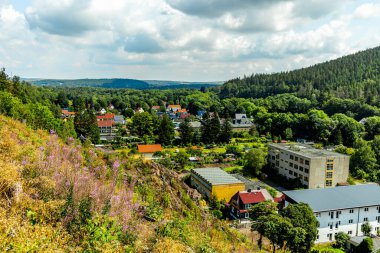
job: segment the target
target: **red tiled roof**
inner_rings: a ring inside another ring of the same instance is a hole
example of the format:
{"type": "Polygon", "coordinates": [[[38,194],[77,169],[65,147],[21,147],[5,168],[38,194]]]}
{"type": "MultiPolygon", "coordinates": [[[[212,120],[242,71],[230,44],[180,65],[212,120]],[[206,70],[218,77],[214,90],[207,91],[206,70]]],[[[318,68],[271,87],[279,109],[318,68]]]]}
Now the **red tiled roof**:
{"type": "Polygon", "coordinates": [[[99,119],[113,119],[115,115],[116,114],[112,114],[108,113],[109,114],[101,115],[97,115],[96,118],[99,119]]]}
{"type": "Polygon", "coordinates": [[[244,204],[248,204],[264,202],[266,200],[264,196],[261,192],[239,192],[239,197],[243,203],[244,204]]]}
{"type": "Polygon", "coordinates": [[[177,110],[177,113],[186,113],[187,111],[187,109],[181,109],[177,110]]]}
{"type": "Polygon", "coordinates": [[[102,121],[97,121],[98,128],[99,127],[112,127],[114,125],[114,121],[112,120],[106,120],[102,121]]]}
{"type": "Polygon", "coordinates": [[[160,106],[152,106],[152,109],[160,109],[160,106]]]}
{"type": "Polygon", "coordinates": [[[277,197],[274,198],[274,202],[279,203],[285,200],[285,196],[283,193],[281,196],[277,197]]]}
{"type": "Polygon", "coordinates": [[[169,110],[170,109],[175,108],[177,108],[181,109],[181,105],[168,105],[169,110]]]}
{"type": "Polygon", "coordinates": [[[62,114],[67,115],[75,115],[75,112],[71,112],[65,109],[63,109],[62,112],[62,114]]]}
{"type": "Polygon", "coordinates": [[[154,153],[158,151],[162,151],[162,147],[161,144],[148,144],[144,145],[137,145],[138,147],[138,151],[141,153],[154,153]]]}

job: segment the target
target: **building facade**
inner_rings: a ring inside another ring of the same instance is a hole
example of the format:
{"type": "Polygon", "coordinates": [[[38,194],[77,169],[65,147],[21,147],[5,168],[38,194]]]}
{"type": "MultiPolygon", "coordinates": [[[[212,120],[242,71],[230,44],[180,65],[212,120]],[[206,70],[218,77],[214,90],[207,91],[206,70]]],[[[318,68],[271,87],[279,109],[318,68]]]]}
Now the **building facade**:
{"type": "Polygon", "coordinates": [[[326,150],[320,149],[316,149],[309,145],[303,144],[274,143],[268,145],[268,157],[271,167],[279,174],[289,179],[299,178],[302,184],[312,189],[315,188],[322,188],[333,187],[340,183],[344,183],[347,181],[349,172],[349,156],[326,150]]]}
{"type": "Polygon", "coordinates": [[[241,181],[232,176],[226,172],[219,168],[197,168],[191,170],[191,185],[194,187],[203,195],[210,198],[210,197],[215,196],[219,200],[224,200],[229,201],[232,197],[236,193],[245,189],[245,184],[241,181]]]}
{"type": "Polygon", "coordinates": [[[255,190],[249,189],[246,191],[240,191],[238,192],[233,196],[228,204],[230,210],[230,214],[233,218],[243,220],[247,220],[250,218],[249,213],[249,209],[256,204],[266,201],[274,201],[273,197],[272,197],[266,189],[259,189],[255,190]]]}
{"type": "Polygon", "coordinates": [[[362,224],[368,222],[372,229],[371,233],[376,235],[380,228],[380,187],[376,184],[368,184],[366,185],[360,185],[344,186],[332,188],[318,189],[312,189],[289,191],[285,191],[285,205],[293,203],[307,203],[311,208],[320,224],[318,230],[318,235],[316,243],[321,243],[330,242],[335,240],[335,235],[339,232],[344,232],[351,236],[363,236],[361,229],[362,224]]]}

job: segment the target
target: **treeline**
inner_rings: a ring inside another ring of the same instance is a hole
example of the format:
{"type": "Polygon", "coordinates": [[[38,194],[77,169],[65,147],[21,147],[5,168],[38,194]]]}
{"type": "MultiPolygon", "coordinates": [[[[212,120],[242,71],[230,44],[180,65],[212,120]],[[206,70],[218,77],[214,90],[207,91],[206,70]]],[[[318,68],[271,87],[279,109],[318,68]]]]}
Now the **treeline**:
{"type": "Polygon", "coordinates": [[[76,133],[74,129],[74,125],[72,120],[63,121],[59,117],[61,113],[60,107],[54,103],[55,99],[55,94],[47,90],[35,87],[27,83],[23,82],[17,77],[12,78],[6,75],[5,71],[3,68],[0,72],[0,113],[21,121],[25,121],[28,125],[34,129],[44,129],[56,133],[63,138],[72,137],[76,137],[76,133]]]}
{"type": "Polygon", "coordinates": [[[240,97],[247,98],[257,98],[286,93],[294,93],[301,97],[322,101],[327,97],[332,95],[339,98],[348,98],[362,101],[372,105],[378,105],[380,90],[380,47],[370,49],[313,66],[292,71],[269,74],[253,74],[247,77],[234,79],[229,81],[222,86],[213,88],[222,98],[240,97]]]}

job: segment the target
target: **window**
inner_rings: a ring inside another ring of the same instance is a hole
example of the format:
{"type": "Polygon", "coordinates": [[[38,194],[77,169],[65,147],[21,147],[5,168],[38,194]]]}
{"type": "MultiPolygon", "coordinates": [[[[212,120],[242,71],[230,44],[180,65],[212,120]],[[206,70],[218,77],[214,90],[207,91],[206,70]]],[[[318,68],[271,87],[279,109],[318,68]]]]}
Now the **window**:
{"type": "Polygon", "coordinates": [[[276,161],[276,166],[279,166],[279,161],[276,161]]]}
{"type": "Polygon", "coordinates": [[[363,220],[365,221],[363,222],[367,222],[368,220],[368,218],[366,216],[363,220]]]}
{"type": "Polygon", "coordinates": [[[290,155],[290,159],[293,160],[294,158],[294,156],[292,155],[290,155]]]}
{"type": "Polygon", "coordinates": [[[294,172],[294,176],[297,177],[298,177],[298,173],[294,172]]]}
{"type": "Polygon", "coordinates": [[[293,167],[293,163],[289,163],[289,166],[292,167],[293,167]]]}
{"type": "Polygon", "coordinates": [[[297,169],[298,169],[298,165],[294,164],[294,168],[297,169]]]}
{"type": "Polygon", "coordinates": [[[326,169],[329,170],[333,170],[333,164],[327,164],[327,165],[326,169]]]}
{"type": "Polygon", "coordinates": [[[331,217],[332,220],[334,217],[334,212],[329,212],[329,216],[331,217]]]}
{"type": "Polygon", "coordinates": [[[294,160],[297,161],[298,161],[298,157],[294,157],[294,160]]]}
{"type": "Polygon", "coordinates": [[[302,173],[304,170],[305,169],[301,166],[300,165],[299,169],[302,173]]]}
{"type": "Polygon", "coordinates": [[[380,223],[380,216],[377,217],[377,222],[380,223]]]}
{"type": "Polygon", "coordinates": [[[277,159],[279,159],[279,155],[277,153],[276,158],[277,159]]]}
{"type": "Polygon", "coordinates": [[[247,213],[249,212],[245,213],[245,218],[249,218],[249,213],[247,213]]]}
{"type": "Polygon", "coordinates": [[[350,209],[349,212],[350,213],[354,213],[354,209],[350,209]]]}
{"type": "Polygon", "coordinates": [[[353,219],[351,219],[347,222],[350,224],[354,223],[353,222],[353,219]]]}
{"type": "Polygon", "coordinates": [[[305,173],[309,173],[309,169],[306,169],[305,167],[305,173]]]}
{"type": "Polygon", "coordinates": [[[304,163],[304,159],[302,158],[301,157],[299,162],[302,164],[304,163]]]}
{"type": "Polygon", "coordinates": [[[333,223],[329,223],[329,227],[331,231],[333,228],[333,223]]]}
{"type": "Polygon", "coordinates": [[[325,184],[327,187],[332,186],[332,180],[326,180],[325,184]]]}
{"type": "Polygon", "coordinates": [[[317,217],[320,217],[322,215],[319,213],[315,213],[316,218],[317,217]]]}
{"type": "Polygon", "coordinates": [[[304,181],[308,182],[308,177],[306,176],[304,176],[304,181]]]}
{"type": "Polygon", "coordinates": [[[365,210],[363,211],[368,212],[369,208],[367,207],[363,209],[365,210]]]}
{"type": "Polygon", "coordinates": [[[327,163],[333,163],[335,161],[332,159],[327,159],[327,163]]]}
{"type": "Polygon", "coordinates": [[[309,160],[305,160],[305,165],[309,165],[310,164],[309,160]]]}
{"type": "Polygon", "coordinates": [[[331,242],[332,238],[332,233],[328,233],[330,234],[327,234],[327,237],[331,242]]]}
{"type": "Polygon", "coordinates": [[[292,175],[293,175],[293,171],[289,170],[289,174],[292,175]]]}
{"type": "Polygon", "coordinates": [[[332,179],[331,178],[333,177],[333,173],[331,172],[327,172],[326,174],[326,178],[332,179]]]}
{"type": "Polygon", "coordinates": [[[272,160],[275,160],[275,156],[272,156],[272,160]]]}
{"type": "Polygon", "coordinates": [[[351,235],[352,235],[352,231],[348,231],[348,234],[351,235]]]}

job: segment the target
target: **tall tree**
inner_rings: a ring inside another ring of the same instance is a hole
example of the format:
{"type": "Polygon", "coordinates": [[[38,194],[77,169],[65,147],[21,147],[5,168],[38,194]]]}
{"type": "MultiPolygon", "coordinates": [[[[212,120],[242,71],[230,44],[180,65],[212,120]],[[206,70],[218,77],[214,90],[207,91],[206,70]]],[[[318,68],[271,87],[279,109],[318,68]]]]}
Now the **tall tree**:
{"type": "Polygon", "coordinates": [[[244,164],[244,170],[248,173],[255,176],[259,176],[261,172],[261,170],[267,163],[267,152],[260,148],[256,148],[249,150],[244,156],[243,160],[244,164]]]}
{"type": "Polygon", "coordinates": [[[374,171],[377,166],[376,155],[367,141],[363,140],[364,139],[360,139],[354,144],[356,149],[350,160],[350,165],[351,173],[355,176],[362,178],[366,178],[370,173],[374,172],[374,171]]]}
{"type": "Polygon", "coordinates": [[[140,113],[136,113],[136,114],[132,116],[131,121],[129,125],[129,128],[132,134],[142,137],[147,136],[148,138],[152,136],[153,134],[153,120],[152,115],[147,112],[144,112],[140,113]]]}
{"type": "Polygon", "coordinates": [[[221,127],[221,130],[219,136],[219,142],[224,143],[230,143],[230,142],[232,138],[232,128],[230,120],[230,118],[226,118],[223,123],[221,127]]]}
{"type": "Polygon", "coordinates": [[[319,223],[314,214],[311,208],[307,204],[302,203],[298,204],[292,204],[288,206],[281,211],[281,215],[289,219],[294,228],[302,228],[305,232],[305,239],[301,242],[297,243],[297,245],[292,245],[294,252],[305,253],[310,252],[311,249],[317,237],[317,228],[319,227],[319,223]]]}
{"type": "Polygon", "coordinates": [[[93,143],[98,143],[100,138],[100,133],[99,129],[97,125],[97,120],[95,115],[94,112],[88,109],[85,109],[81,111],[77,111],[74,121],[75,130],[78,136],[82,136],[89,140],[93,143]]]}
{"type": "Polygon", "coordinates": [[[185,120],[180,124],[178,132],[179,132],[179,137],[180,135],[182,145],[187,145],[191,143],[193,139],[194,130],[193,128],[190,124],[190,120],[189,118],[185,118],[185,120]]]}
{"type": "Polygon", "coordinates": [[[174,138],[174,125],[173,123],[167,115],[165,114],[162,119],[159,126],[158,137],[159,135],[159,142],[164,145],[171,145],[172,142],[174,138]]]}

